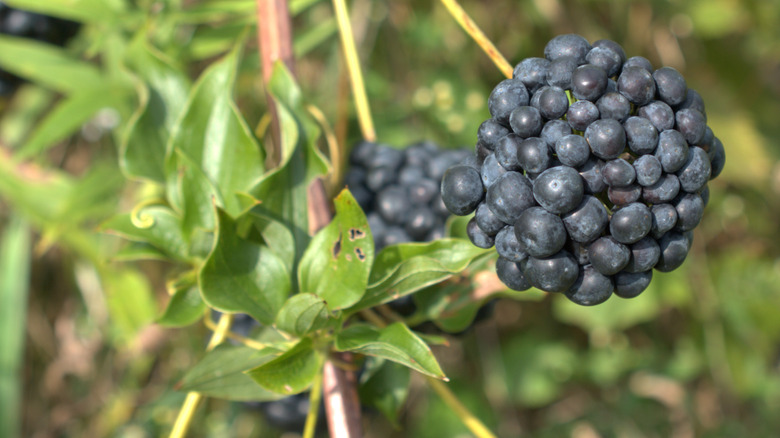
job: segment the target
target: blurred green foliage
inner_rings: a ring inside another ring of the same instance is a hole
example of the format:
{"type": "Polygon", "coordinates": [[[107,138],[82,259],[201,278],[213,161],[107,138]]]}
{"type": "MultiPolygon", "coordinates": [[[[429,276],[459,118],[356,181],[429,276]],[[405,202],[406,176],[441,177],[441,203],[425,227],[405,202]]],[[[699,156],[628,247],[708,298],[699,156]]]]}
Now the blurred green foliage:
{"type": "MultiPolygon", "coordinates": [[[[493,1],[464,3],[464,7],[511,63],[541,54],[546,40],[559,33],[576,32],[591,40],[610,38],[622,43],[628,53],[679,69],[706,101],[709,124],[725,145],[728,158],[723,175],[710,185],[711,199],[688,261],[675,273],[656,274],[650,288],[634,301],[615,298],[595,308],[581,308],[556,295],[539,300],[501,300],[494,318],[435,351],[458,396],[500,436],[571,437],[771,437],[780,429],[780,186],[780,123],[780,3],[755,0],[637,1],[493,1]]],[[[158,263],[126,264],[106,260],[118,243],[107,236],[96,237],[95,226],[111,215],[155,194],[154,188],[142,182],[123,183],[117,164],[122,135],[116,127],[128,123],[136,106],[133,84],[120,60],[136,32],[146,32],[161,58],[186,67],[194,80],[216,56],[226,53],[249,25],[254,33],[253,1],[81,1],[62,15],[86,21],[78,38],[60,55],[29,47],[37,56],[56,56],[64,73],[55,77],[28,71],[41,85],[28,85],[0,105],[0,224],[4,241],[19,237],[18,216],[35,227],[20,419],[23,436],[157,436],[167,433],[185,396],[173,386],[202,355],[206,330],[195,325],[185,332],[148,325],[165,303],[169,266],[158,263]],[[10,151],[34,154],[34,162],[16,163],[10,151]],[[77,70],[101,80],[65,80],[77,70]]],[[[426,138],[453,147],[475,144],[477,127],[488,115],[485,100],[501,75],[437,2],[378,2],[355,0],[351,6],[379,140],[401,147],[426,138]]],[[[343,119],[341,105],[349,95],[329,1],[293,0],[298,79],[308,100],[320,107],[337,130],[346,128],[347,144],[360,139],[354,118],[343,119]]],[[[467,432],[447,408],[414,377],[409,398],[400,415],[401,430],[396,430],[374,410],[365,412],[367,436],[458,437],[467,432]]],[[[258,413],[233,403],[211,399],[201,410],[191,436],[280,436],[258,413]]],[[[236,99],[245,118],[254,127],[266,110],[255,47],[250,45],[241,64],[236,99]]],[[[0,58],[3,67],[24,62],[5,52],[0,58]]],[[[0,305],[9,302],[10,292],[2,290],[0,305]]],[[[36,3],[17,0],[19,7],[36,3]]]]}

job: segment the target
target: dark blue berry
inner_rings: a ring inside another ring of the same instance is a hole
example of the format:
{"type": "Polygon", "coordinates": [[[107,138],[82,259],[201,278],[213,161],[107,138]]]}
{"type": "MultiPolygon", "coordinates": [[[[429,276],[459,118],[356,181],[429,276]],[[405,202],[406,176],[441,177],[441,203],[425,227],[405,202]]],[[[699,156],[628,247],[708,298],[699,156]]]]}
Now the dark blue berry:
{"type": "Polygon", "coordinates": [[[534,197],[526,177],[519,173],[510,171],[499,177],[493,185],[489,187],[487,192],[486,201],[489,207],[497,217],[506,223],[513,224],[523,211],[534,205],[534,197]]]}
{"type": "Polygon", "coordinates": [[[585,192],[591,194],[597,194],[603,192],[607,187],[602,178],[602,170],[605,163],[604,162],[593,157],[590,157],[586,163],[578,168],[580,174],[585,184],[585,192]]]}
{"type": "Polygon", "coordinates": [[[676,224],[675,229],[679,231],[689,231],[694,229],[700,222],[703,216],[704,203],[700,195],[695,193],[687,193],[679,199],[675,205],[678,219],[676,224]]]}
{"type": "Polygon", "coordinates": [[[651,236],[656,239],[658,239],[666,233],[674,228],[677,222],[677,212],[674,206],[667,203],[653,205],[651,208],[652,218],[651,236]]]}
{"type": "Polygon", "coordinates": [[[547,82],[548,85],[560,88],[565,90],[567,89],[571,89],[571,78],[573,71],[580,65],[574,57],[561,57],[550,63],[548,71],[547,82]]]}
{"type": "Polygon", "coordinates": [[[588,126],[599,118],[599,112],[597,107],[594,103],[587,100],[580,100],[571,104],[568,109],[566,115],[567,121],[571,128],[580,131],[585,131],[588,126]]]}
{"type": "Polygon", "coordinates": [[[516,107],[528,105],[529,101],[529,95],[527,89],[520,80],[512,79],[506,79],[498,84],[491,93],[488,100],[488,109],[493,118],[504,126],[509,126],[509,117],[511,113],[516,107]]]}
{"type": "Polygon", "coordinates": [[[567,236],[566,229],[561,218],[548,212],[544,209],[540,207],[530,207],[522,213],[514,224],[514,233],[521,249],[530,256],[541,258],[550,256],[556,253],[562,249],[566,241],[567,236]]]}
{"type": "Polygon", "coordinates": [[[590,64],[586,64],[579,67],[573,72],[571,81],[572,85],[572,94],[576,99],[583,100],[596,101],[606,91],[607,83],[607,75],[605,71],[599,67],[590,64]]]}
{"type": "Polygon", "coordinates": [[[513,78],[521,81],[532,94],[534,92],[542,86],[546,84],[550,62],[548,59],[540,58],[526,58],[515,67],[513,73],[513,78]]]}
{"type": "Polygon", "coordinates": [[[563,292],[569,289],[577,279],[579,272],[578,264],[571,254],[563,250],[550,257],[544,258],[530,257],[522,263],[522,270],[525,277],[532,285],[542,290],[549,292],[563,292]]]}
{"type": "Polygon", "coordinates": [[[550,152],[545,142],[541,139],[537,137],[532,137],[523,141],[517,148],[517,159],[520,166],[528,172],[535,173],[541,173],[549,167],[550,163],[550,152]]]}
{"type": "Polygon", "coordinates": [[[496,263],[496,272],[499,279],[509,288],[518,291],[524,291],[531,288],[531,284],[525,277],[518,263],[499,257],[496,263]]]}
{"type": "Polygon", "coordinates": [[[625,272],[636,273],[651,270],[656,264],[660,256],[660,248],[656,240],[648,236],[646,236],[630,246],[631,256],[628,264],[624,269],[625,272]]]}
{"type": "Polygon", "coordinates": [[[555,146],[555,152],[559,161],[564,165],[572,167],[578,167],[586,163],[590,155],[590,150],[586,140],[580,135],[571,134],[566,136],[559,138],[555,146]]]}
{"type": "Polygon", "coordinates": [[[531,106],[521,106],[514,109],[510,115],[509,122],[513,132],[523,138],[527,138],[540,135],[543,125],[542,117],[538,109],[531,106]]]}
{"type": "Polygon", "coordinates": [[[636,180],[636,172],[633,166],[624,159],[619,158],[606,162],[602,170],[602,176],[606,184],[611,187],[625,187],[630,185],[636,180]]]}
{"type": "Polygon", "coordinates": [[[610,221],[610,234],[619,242],[625,244],[629,244],[637,242],[650,232],[652,225],[652,215],[650,209],[645,205],[641,203],[632,203],[619,209],[614,212],[610,221]]]}
{"type": "Polygon", "coordinates": [[[480,173],[484,188],[487,189],[502,175],[508,171],[500,165],[494,153],[490,153],[485,159],[480,170],[480,173]]]}
{"type": "Polygon", "coordinates": [[[599,272],[591,265],[585,265],[580,268],[578,277],[569,290],[565,292],[566,297],[573,302],[580,305],[588,306],[596,305],[605,302],[612,294],[614,290],[613,280],[609,277],[599,272]]]}
{"type": "Polygon", "coordinates": [[[607,192],[607,197],[614,205],[619,206],[627,205],[634,202],[638,201],[642,195],[642,187],[637,184],[631,184],[624,187],[608,187],[607,192]]]}
{"type": "Polygon", "coordinates": [[[466,215],[472,212],[476,207],[483,197],[484,192],[482,182],[479,173],[471,167],[465,166],[454,166],[447,170],[443,177],[441,185],[441,193],[442,199],[448,210],[456,215],[466,215]]]}
{"type": "Polygon", "coordinates": [[[515,171],[520,169],[520,164],[518,161],[518,148],[523,141],[521,137],[516,134],[510,134],[500,139],[496,147],[495,154],[496,159],[501,166],[506,169],[515,171]]]}
{"type": "Polygon", "coordinates": [[[627,98],[621,94],[616,92],[607,92],[599,98],[596,104],[602,119],[615,119],[622,123],[628,118],[631,110],[631,105],[627,98]]]}
{"type": "Polygon", "coordinates": [[[653,72],[653,78],[655,82],[658,95],[661,100],[672,106],[677,105],[685,101],[687,93],[687,86],[685,80],[678,71],[671,67],[663,67],[653,72]]]}
{"type": "Polygon", "coordinates": [[[643,155],[635,160],[633,164],[636,172],[636,180],[639,185],[644,186],[651,186],[657,182],[658,182],[663,172],[660,161],[653,155],[643,155]]]}
{"type": "Polygon", "coordinates": [[[656,90],[656,86],[652,74],[643,68],[635,67],[629,67],[623,69],[617,81],[618,91],[626,97],[631,103],[641,106],[653,100],[656,90]]]}
{"type": "Polygon", "coordinates": [[[649,285],[652,279],[652,270],[648,270],[648,271],[633,273],[623,271],[614,276],[615,288],[614,295],[627,299],[634,298],[641,294],[649,285]]]}
{"type": "Polygon", "coordinates": [[[498,218],[488,207],[486,203],[482,202],[477,208],[475,214],[475,219],[480,228],[488,235],[496,235],[500,230],[504,228],[507,224],[498,218]]]}
{"type": "Polygon", "coordinates": [[[652,154],[656,149],[658,142],[658,132],[651,122],[647,119],[640,117],[633,116],[628,118],[623,125],[626,135],[627,143],[630,150],[634,153],[638,155],[652,154]]]}
{"type": "Polygon", "coordinates": [[[479,143],[489,150],[493,151],[499,139],[510,133],[509,129],[501,124],[497,121],[491,118],[484,121],[480,126],[478,130],[478,139],[479,143]]]}
{"type": "Polygon", "coordinates": [[[476,246],[482,248],[487,249],[493,247],[495,242],[494,237],[489,235],[479,228],[478,224],[476,222],[475,218],[472,217],[469,221],[466,228],[467,234],[472,243],[476,246]]]}
{"type": "Polygon", "coordinates": [[[704,137],[706,129],[706,121],[702,113],[694,109],[689,108],[680,110],[675,113],[675,127],[683,136],[690,145],[698,145],[704,137]]]}
{"type": "Polygon", "coordinates": [[[689,193],[697,193],[706,185],[710,178],[711,172],[711,166],[709,158],[706,152],[701,148],[693,146],[689,148],[689,154],[688,159],[681,169],[676,173],[682,190],[689,193]]]}
{"type": "Polygon", "coordinates": [[[664,174],[656,184],[642,188],[642,196],[645,201],[652,204],[666,203],[674,199],[679,192],[680,186],[678,178],[673,174],[664,174]]]}
{"type": "Polygon", "coordinates": [[[690,249],[691,241],[688,236],[678,232],[670,231],[662,236],[658,241],[661,253],[658,262],[654,268],[661,272],[670,272],[682,265],[690,249]]]}
{"type": "Polygon", "coordinates": [[[604,236],[591,243],[588,247],[588,257],[593,268],[604,275],[613,275],[620,271],[628,264],[630,257],[630,251],[627,246],[618,242],[611,236],[604,236]]]}
{"type": "Polygon", "coordinates": [[[546,210],[555,214],[561,214],[572,210],[580,204],[584,193],[584,183],[578,172],[573,168],[566,166],[557,166],[549,169],[540,174],[533,183],[533,198],[546,210]]]}
{"type": "Polygon", "coordinates": [[[551,61],[564,57],[571,57],[577,60],[578,63],[584,63],[587,53],[591,50],[591,46],[587,40],[581,36],[576,34],[559,35],[550,40],[545,47],[544,51],[545,57],[551,61]]]}
{"type": "Polygon", "coordinates": [[[592,123],[585,131],[585,138],[589,144],[591,149],[596,156],[605,160],[617,158],[624,150],[626,146],[626,134],[620,122],[612,119],[599,119],[592,123]]]}
{"type": "Polygon", "coordinates": [[[520,262],[526,259],[528,256],[524,249],[517,239],[515,230],[513,226],[506,226],[495,236],[495,244],[496,250],[500,257],[516,262],[520,262]]]}
{"type": "Polygon", "coordinates": [[[530,101],[531,106],[538,109],[541,115],[547,119],[557,119],[563,116],[567,111],[569,103],[566,95],[562,88],[548,86],[544,86],[535,92],[530,101]]]}
{"type": "Polygon", "coordinates": [[[641,107],[637,110],[637,115],[650,121],[657,131],[661,132],[668,129],[672,129],[675,124],[675,118],[674,113],[671,107],[662,101],[653,101],[641,107]]]}
{"type": "Polygon", "coordinates": [[[664,131],[659,134],[659,139],[655,154],[661,163],[664,172],[673,173],[680,169],[686,162],[688,157],[689,149],[687,142],[680,132],[672,129],[664,131]]]}
{"type": "Polygon", "coordinates": [[[562,220],[570,238],[575,242],[588,243],[599,237],[606,228],[608,221],[608,212],[602,203],[596,198],[592,196],[586,195],[578,207],[562,216],[562,220]]]}

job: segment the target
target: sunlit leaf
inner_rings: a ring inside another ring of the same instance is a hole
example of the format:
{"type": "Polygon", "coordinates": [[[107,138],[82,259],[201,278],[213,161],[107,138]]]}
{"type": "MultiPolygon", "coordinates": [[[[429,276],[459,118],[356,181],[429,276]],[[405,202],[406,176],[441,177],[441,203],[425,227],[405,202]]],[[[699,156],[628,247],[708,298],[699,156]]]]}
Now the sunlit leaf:
{"type": "Polygon", "coordinates": [[[341,331],[336,337],[335,348],[339,351],[350,351],[372,356],[388,359],[427,375],[442,379],[446,378],[429,347],[403,323],[398,322],[381,329],[367,324],[353,324],[341,331]]]}
{"type": "Polygon", "coordinates": [[[65,93],[81,91],[98,88],[100,84],[105,84],[105,80],[98,69],[91,64],[74,58],[66,53],[63,49],[27,38],[13,37],[5,35],[0,35],[0,67],[21,77],[65,93]]]}
{"type": "Polygon", "coordinates": [[[188,258],[188,247],[185,236],[182,235],[180,218],[169,208],[162,206],[150,206],[140,210],[134,220],[132,213],[122,214],[108,220],[101,227],[105,231],[119,235],[130,240],[146,242],[163,251],[172,258],[184,261],[188,258]]]}
{"type": "Polygon", "coordinates": [[[187,100],[190,83],[184,72],[147,43],[143,36],[138,36],[129,47],[126,57],[126,62],[132,72],[138,76],[137,88],[140,102],[128,125],[120,147],[120,162],[125,172],[131,176],[149,179],[163,183],[165,179],[164,164],[167,143],[187,100]]]}
{"type": "MultiPolygon", "coordinates": [[[[236,192],[245,192],[259,180],[264,171],[264,154],[258,142],[246,123],[232,98],[232,92],[234,84],[240,44],[234,50],[221,60],[214,63],[202,74],[193,88],[181,117],[176,123],[168,147],[168,160],[173,160],[177,156],[172,151],[179,151],[184,154],[193,162],[197,164],[219,190],[228,212],[234,215],[241,213],[240,204],[236,197],[236,192]]],[[[175,187],[179,177],[176,164],[167,163],[166,171],[169,188],[175,187]]],[[[178,207],[177,200],[172,197],[171,202],[178,207]]]]}

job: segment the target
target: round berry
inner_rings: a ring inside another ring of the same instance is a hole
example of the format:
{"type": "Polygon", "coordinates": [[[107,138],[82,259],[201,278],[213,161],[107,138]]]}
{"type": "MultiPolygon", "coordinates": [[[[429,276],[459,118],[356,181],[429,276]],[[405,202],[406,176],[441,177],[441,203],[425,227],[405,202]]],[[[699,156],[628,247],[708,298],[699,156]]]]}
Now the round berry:
{"type": "Polygon", "coordinates": [[[685,101],[687,93],[687,86],[685,80],[678,71],[671,67],[663,67],[656,70],[652,75],[656,85],[657,92],[661,100],[672,106],[677,105],[685,101]]]}
{"type": "Polygon", "coordinates": [[[613,275],[620,271],[628,264],[630,257],[630,251],[628,247],[618,242],[612,236],[606,236],[598,239],[590,244],[587,249],[589,259],[592,265],[596,270],[604,275],[613,275]]]}
{"type": "Polygon", "coordinates": [[[652,279],[652,270],[642,272],[632,273],[624,271],[614,275],[615,289],[614,294],[620,297],[628,299],[637,297],[639,295],[648,287],[652,279]]]}
{"type": "Polygon", "coordinates": [[[512,79],[506,79],[498,84],[491,93],[488,100],[488,109],[493,118],[504,126],[509,126],[509,117],[512,111],[515,107],[528,105],[529,101],[529,94],[524,85],[520,80],[512,79]]]}
{"type": "Polygon", "coordinates": [[[540,207],[531,207],[524,211],[518,218],[514,225],[514,230],[517,241],[524,252],[533,257],[547,257],[556,253],[562,249],[566,241],[567,234],[563,222],[559,216],[550,213],[540,207]]]}
{"type": "Polygon", "coordinates": [[[656,90],[656,85],[650,72],[643,68],[635,67],[629,67],[623,69],[617,81],[618,91],[622,94],[632,103],[636,105],[643,105],[649,102],[654,98],[656,90]]]}
{"type": "Polygon", "coordinates": [[[572,72],[571,85],[572,93],[575,98],[581,100],[596,101],[606,91],[607,85],[607,74],[603,69],[591,64],[587,64],[579,67],[572,72]]]}
{"type": "Polygon", "coordinates": [[[496,263],[496,272],[499,279],[509,288],[518,291],[524,291],[531,288],[531,284],[525,277],[518,263],[509,260],[502,257],[499,257],[496,263]]]}
{"type": "Polygon", "coordinates": [[[610,233],[619,243],[629,244],[637,242],[650,232],[652,225],[652,215],[650,209],[645,205],[641,203],[632,203],[621,208],[614,212],[610,221],[610,233]]]}
{"type": "Polygon", "coordinates": [[[549,292],[563,292],[569,289],[577,279],[579,272],[578,264],[571,254],[563,250],[550,257],[542,258],[529,257],[526,261],[522,263],[522,269],[526,279],[534,286],[542,290],[549,292]]]}
{"type": "Polygon", "coordinates": [[[580,305],[587,306],[597,305],[606,301],[612,294],[615,288],[612,279],[596,270],[592,265],[585,265],[579,271],[578,277],[569,290],[565,292],[566,297],[573,302],[580,305]]]}
{"type": "Polygon", "coordinates": [[[555,214],[560,214],[568,212],[578,206],[582,199],[584,192],[584,186],[583,181],[578,172],[573,168],[566,166],[557,166],[549,169],[540,174],[533,183],[533,198],[546,210],[555,214]]]}
{"type": "Polygon", "coordinates": [[[585,138],[589,144],[591,149],[596,156],[603,159],[608,160],[616,158],[624,151],[626,144],[626,134],[621,124],[617,120],[609,119],[599,119],[592,123],[585,131],[585,138]]]}
{"type": "Polygon", "coordinates": [[[531,106],[521,106],[514,109],[510,115],[509,122],[513,132],[523,138],[527,138],[540,135],[543,125],[542,117],[538,109],[531,106]]]}
{"type": "Polygon", "coordinates": [[[519,173],[510,171],[499,177],[493,185],[488,189],[486,199],[488,206],[499,219],[508,224],[513,224],[523,211],[534,205],[534,197],[526,177],[519,173]]]}
{"type": "Polygon", "coordinates": [[[598,107],[594,103],[587,100],[580,100],[571,104],[567,110],[566,119],[571,128],[580,131],[585,131],[588,126],[599,118],[599,114],[598,107]]]}
{"type": "Polygon", "coordinates": [[[467,166],[454,166],[446,171],[442,179],[441,188],[442,199],[448,210],[456,215],[466,215],[472,212],[482,199],[484,192],[481,178],[478,172],[472,168],[467,166]]]}

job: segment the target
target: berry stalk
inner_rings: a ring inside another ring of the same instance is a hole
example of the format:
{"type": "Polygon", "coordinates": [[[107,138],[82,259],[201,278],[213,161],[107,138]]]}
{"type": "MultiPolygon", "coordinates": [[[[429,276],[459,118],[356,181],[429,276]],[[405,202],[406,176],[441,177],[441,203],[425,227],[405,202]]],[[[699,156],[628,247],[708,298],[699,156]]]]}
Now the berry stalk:
{"type": "Polygon", "coordinates": [[[507,78],[511,78],[513,73],[513,68],[490,40],[488,39],[477,25],[462,8],[456,0],[442,0],[443,5],[447,8],[448,11],[469,36],[473,39],[507,78]]]}

